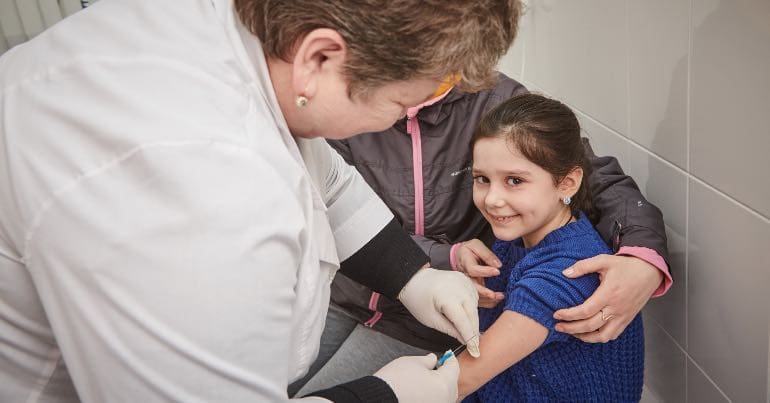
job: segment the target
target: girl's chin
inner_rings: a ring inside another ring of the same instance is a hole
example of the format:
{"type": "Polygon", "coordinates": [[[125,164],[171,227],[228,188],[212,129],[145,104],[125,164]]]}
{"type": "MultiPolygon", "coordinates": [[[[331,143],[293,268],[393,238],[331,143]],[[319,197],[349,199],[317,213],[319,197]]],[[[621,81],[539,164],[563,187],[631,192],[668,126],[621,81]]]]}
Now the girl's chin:
{"type": "Polygon", "coordinates": [[[505,231],[495,230],[493,227],[493,235],[494,233],[496,239],[503,241],[512,241],[521,237],[521,234],[516,234],[509,231],[505,231]]]}

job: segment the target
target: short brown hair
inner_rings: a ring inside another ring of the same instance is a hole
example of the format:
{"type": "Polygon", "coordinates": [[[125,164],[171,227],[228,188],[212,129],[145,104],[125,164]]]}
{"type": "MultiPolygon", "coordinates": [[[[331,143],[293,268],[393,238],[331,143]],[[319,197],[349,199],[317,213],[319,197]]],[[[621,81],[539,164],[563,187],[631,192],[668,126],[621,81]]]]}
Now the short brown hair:
{"type": "Polygon", "coordinates": [[[267,55],[288,61],[298,41],[315,28],[330,28],[338,32],[346,42],[348,49],[345,71],[351,94],[362,93],[390,82],[424,78],[441,79],[450,74],[459,74],[463,80],[457,86],[466,91],[473,91],[493,86],[497,76],[493,72],[498,60],[510,47],[515,37],[521,12],[521,0],[241,0],[235,0],[235,7],[244,25],[259,38],[267,55]]]}

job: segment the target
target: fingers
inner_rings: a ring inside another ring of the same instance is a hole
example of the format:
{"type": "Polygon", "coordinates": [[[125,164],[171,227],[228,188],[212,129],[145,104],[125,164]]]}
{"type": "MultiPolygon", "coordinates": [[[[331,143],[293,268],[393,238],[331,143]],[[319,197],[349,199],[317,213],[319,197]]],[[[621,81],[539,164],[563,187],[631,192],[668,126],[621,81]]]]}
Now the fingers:
{"type": "Polygon", "coordinates": [[[482,301],[480,299],[479,303],[479,307],[489,309],[493,308],[498,305],[501,301],[491,300],[486,300],[486,299],[482,301]]]}
{"type": "Polygon", "coordinates": [[[496,292],[486,287],[478,282],[474,280],[474,285],[478,294],[480,299],[485,298],[492,300],[500,300],[504,298],[504,294],[500,292],[496,292]]]}
{"type": "Polygon", "coordinates": [[[606,323],[602,319],[601,313],[598,313],[587,319],[568,322],[560,322],[555,325],[555,329],[557,331],[574,335],[591,333],[602,327],[606,323]]]}
{"type": "Polygon", "coordinates": [[[496,292],[485,287],[477,282],[474,278],[474,285],[476,288],[479,295],[478,306],[485,308],[491,308],[495,306],[499,303],[504,299],[504,294],[501,292],[496,292]]]}
{"type": "Polygon", "coordinates": [[[611,263],[613,257],[612,255],[602,254],[587,259],[581,260],[574,264],[570,267],[563,271],[564,275],[570,278],[579,277],[589,273],[604,271],[611,263]]]}
{"type": "Polygon", "coordinates": [[[478,305],[479,307],[489,309],[493,308],[502,302],[502,299],[490,299],[484,298],[479,300],[478,305]]]}
{"type": "Polygon", "coordinates": [[[458,359],[452,354],[450,358],[449,358],[436,370],[441,376],[443,378],[451,380],[457,380],[460,371],[458,359]]]}
{"type": "Polygon", "coordinates": [[[570,278],[598,271],[601,282],[595,293],[579,306],[561,310],[554,312],[554,318],[564,321],[555,326],[555,330],[571,334],[584,341],[594,343],[611,341],[618,337],[644,306],[652,293],[660,284],[660,275],[658,269],[645,261],[632,257],[605,255],[601,255],[578,262],[563,273],[570,278]],[[640,268],[650,268],[644,271],[640,268]]]}
{"type": "Polygon", "coordinates": [[[480,357],[479,337],[477,336],[467,340],[466,344],[466,348],[468,352],[472,357],[476,358],[480,357]]]}
{"type": "Polygon", "coordinates": [[[443,316],[438,316],[440,317],[433,318],[433,322],[429,326],[452,337],[462,342],[463,340],[461,334],[455,326],[450,320],[443,316]]]}
{"type": "Polygon", "coordinates": [[[484,243],[477,239],[474,239],[463,243],[463,247],[469,248],[478,258],[479,256],[480,261],[486,263],[486,265],[498,268],[501,266],[501,263],[497,257],[484,243]]]}
{"type": "Polygon", "coordinates": [[[473,333],[469,338],[465,338],[463,342],[465,343],[468,351],[471,356],[477,358],[480,356],[479,341],[479,326],[478,311],[477,307],[472,304],[463,303],[463,307],[470,318],[471,316],[471,324],[473,333]]]}
{"type": "Polygon", "coordinates": [[[478,294],[478,307],[491,308],[495,306],[504,299],[504,294],[501,292],[496,292],[492,290],[485,287],[485,283],[483,278],[471,277],[472,282],[478,294]]]}
{"type": "Polygon", "coordinates": [[[585,342],[594,343],[605,343],[616,339],[623,331],[634,317],[618,316],[611,313],[612,308],[606,307],[589,319],[571,322],[562,322],[555,325],[555,329],[560,332],[571,334],[585,342]]]}
{"type": "Polygon", "coordinates": [[[617,339],[629,322],[628,320],[617,320],[621,318],[613,318],[598,330],[586,333],[578,334],[574,334],[574,336],[588,343],[604,343],[617,339]]]}
{"type": "Polygon", "coordinates": [[[428,369],[434,369],[437,364],[438,359],[436,355],[434,353],[430,353],[424,356],[420,356],[418,362],[419,360],[420,365],[423,366],[428,369]]]}
{"type": "Polygon", "coordinates": [[[599,310],[610,304],[610,292],[607,288],[600,285],[593,295],[586,300],[583,304],[570,308],[562,309],[555,312],[553,317],[558,320],[565,321],[573,321],[589,319],[598,313],[599,310]]]}
{"type": "Polygon", "coordinates": [[[468,276],[473,277],[481,278],[482,277],[493,277],[499,275],[500,273],[498,269],[494,267],[489,266],[479,265],[475,263],[467,263],[463,265],[464,271],[468,276]]]}
{"type": "Polygon", "coordinates": [[[445,388],[442,394],[445,398],[434,394],[427,399],[423,398],[418,401],[457,401],[458,397],[458,383],[460,371],[459,363],[456,357],[453,355],[445,361],[443,365],[434,371],[434,374],[438,376],[445,388]]]}
{"type": "MultiPolygon", "coordinates": [[[[454,335],[460,342],[464,344],[468,342],[467,347],[470,354],[475,357],[479,357],[478,342],[476,341],[475,345],[471,345],[470,340],[478,340],[478,314],[476,309],[470,309],[470,306],[455,304],[450,304],[444,307],[443,313],[448,320],[459,333],[459,337],[454,335]]],[[[474,306],[477,304],[469,304],[474,306]]]]}
{"type": "Polygon", "coordinates": [[[462,243],[457,252],[457,269],[471,276],[478,277],[488,277],[498,275],[501,264],[499,260],[496,256],[484,243],[477,239],[473,239],[462,243]]]}
{"type": "Polygon", "coordinates": [[[466,301],[462,305],[465,312],[466,317],[468,317],[470,321],[470,325],[471,327],[470,332],[472,333],[471,337],[477,336],[479,332],[479,321],[477,304],[466,301]]]}

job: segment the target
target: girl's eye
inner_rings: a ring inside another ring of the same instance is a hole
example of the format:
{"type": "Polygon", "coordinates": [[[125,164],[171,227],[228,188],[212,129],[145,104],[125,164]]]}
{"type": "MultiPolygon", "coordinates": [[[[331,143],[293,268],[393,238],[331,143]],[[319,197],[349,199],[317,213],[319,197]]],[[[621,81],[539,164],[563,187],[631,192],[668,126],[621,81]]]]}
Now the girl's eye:
{"type": "Polygon", "coordinates": [[[520,184],[524,181],[520,178],[516,177],[509,177],[505,180],[508,185],[515,186],[520,184]]]}
{"type": "Polygon", "coordinates": [[[489,183],[489,179],[483,176],[474,176],[473,179],[475,183],[480,184],[485,184],[489,183]]]}

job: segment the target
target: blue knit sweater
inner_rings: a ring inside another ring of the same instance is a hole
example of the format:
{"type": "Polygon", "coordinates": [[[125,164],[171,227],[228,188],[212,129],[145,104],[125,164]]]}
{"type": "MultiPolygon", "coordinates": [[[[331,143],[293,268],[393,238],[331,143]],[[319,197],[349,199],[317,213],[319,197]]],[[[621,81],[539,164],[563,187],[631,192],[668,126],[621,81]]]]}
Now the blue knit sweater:
{"type": "Polygon", "coordinates": [[[500,374],[467,398],[463,402],[559,401],[602,402],[627,402],[640,400],[643,382],[644,354],[644,342],[641,316],[637,316],[616,340],[603,344],[586,343],[569,335],[554,330],[555,320],[552,316],[556,310],[580,304],[594,292],[599,283],[598,275],[592,274],[576,279],[567,279],[561,272],[577,261],[610,251],[586,217],[582,213],[579,220],[553,231],[531,249],[524,248],[520,240],[507,242],[497,241],[492,248],[502,262],[501,275],[487,279],[486,286],[492,290],[505,292],[505,300],[493,309],[480,309],[481,331],[488,329],[505,309],[514,311],[533,319],[548,329],[548,337],[537,350],[500,374]]]}

